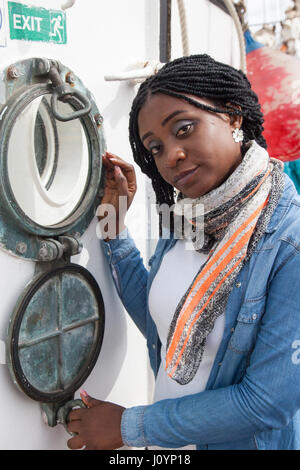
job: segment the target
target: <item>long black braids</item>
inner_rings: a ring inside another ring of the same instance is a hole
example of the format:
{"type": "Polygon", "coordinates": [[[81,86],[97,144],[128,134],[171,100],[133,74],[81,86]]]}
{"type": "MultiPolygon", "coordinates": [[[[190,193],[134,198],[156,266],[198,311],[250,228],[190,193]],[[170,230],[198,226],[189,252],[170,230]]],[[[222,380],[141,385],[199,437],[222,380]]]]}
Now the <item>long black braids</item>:
{"type": "Polygon", "coordinates": [[[267,147],[266,142],[262,134],[264,121],[257,95],[251,88],[251,84],[243,72],[223,63],[216,61],[207,54],[193,55],[176,59],[166,64],[154,75],[150,77],[142,83],[133,102],[129,122],[129,137],[134,159],[141,169],[152,181],[152,185],[156,195],[156,200],[159,205],[165,203],[170,206],[174,204],[174,188],[170,185],[160,176],[153,158],[145,148],[140,139],[138,125],[138,113],[151,95],[157,93],[161,93],[185,100],[189,103],[202,109],[218,113],[226,113],[230,115],[239,115],[243,116],[242,128],[244,132],[243,152],[248,141],[254,140],[263,147],[267,147]],[[211,99],[216,107],[206,106],[184,95],[187,94],[211,99]],[[240,107],[241,111],[235,107],[240,107]]]}

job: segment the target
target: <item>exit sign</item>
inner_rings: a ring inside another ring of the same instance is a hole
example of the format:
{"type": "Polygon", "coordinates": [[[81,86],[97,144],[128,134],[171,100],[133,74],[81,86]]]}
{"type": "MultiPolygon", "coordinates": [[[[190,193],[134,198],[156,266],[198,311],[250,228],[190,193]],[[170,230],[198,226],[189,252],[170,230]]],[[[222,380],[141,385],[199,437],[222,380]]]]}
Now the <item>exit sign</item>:
{"type": "Polygon", "coordinates": [[[16,39],[32,41],[36,41],[53,42],[59,44],[66,44],[67,40],[66,29],[66,17],[65,12],[58,10],[49,10],[44,8],[30,7],[20,3],[12,2],[8,2],[10,34],[10,39],[16,39]]]}

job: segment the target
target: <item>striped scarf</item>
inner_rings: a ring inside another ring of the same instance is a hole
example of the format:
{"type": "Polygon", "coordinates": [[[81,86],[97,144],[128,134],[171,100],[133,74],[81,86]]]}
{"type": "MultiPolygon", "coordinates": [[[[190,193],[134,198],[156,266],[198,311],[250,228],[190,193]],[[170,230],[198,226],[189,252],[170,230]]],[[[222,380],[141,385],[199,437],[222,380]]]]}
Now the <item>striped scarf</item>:
{"type": "Polygon", "coordinates": [[[283,164],[278,160],[269,157],[267,151],[258,145],[255,141],[251,141],[241,163],[223,184],[200,198],[191,200],[179,194],[174,210],[175,226],[178,215],[187,203],[194,209],[201,203],[204,209],[204,217],[188,217],[193,227],[193,237],[194,249],[208,254],[207,260],[195,277],[177,307],[169,329],[167,341],[166,370],[170,378],[183,385],[189,383],[194,377],[202,359],[206,338],[213,328],[217,318],[225,312],[227,301],[237,276],[244,264],[251,256],[258,242],[264,233],[282,193],[284,187],[283,164]],[[199,239],[205,243],[199,246],[199,239]]]}

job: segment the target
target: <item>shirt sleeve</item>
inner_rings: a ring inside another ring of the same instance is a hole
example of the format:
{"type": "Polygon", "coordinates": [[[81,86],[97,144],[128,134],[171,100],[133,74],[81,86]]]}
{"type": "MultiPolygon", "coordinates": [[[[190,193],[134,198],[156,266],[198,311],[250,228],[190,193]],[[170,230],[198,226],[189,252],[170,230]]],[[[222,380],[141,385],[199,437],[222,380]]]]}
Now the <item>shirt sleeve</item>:
{"type": "Polygon", "coordinates": [[[114,239],[107,242],[101,240],[103,251],[109,264],[110,269],[117,291],[124,306],[135,323],[144,336],[146,336],[147,289],[148,272],[143,263],[140,253],[135,244],[127,228],[114,239]]]}
{"type": "Polygon", "coordinates": [[[250,358],[250,363],[240,383],[213,390],[207,390],[195,395],[188,395],[180,398],[163,400],[150,405],[129,408],[123,413],[121,430],[124,441],[128,446],[139,447],[153,445],[170,448],[181,447],[188,444],[204,445],[245,439],[257,432],[268,431],[285,427],[300,408],[300,330],[299,312],[300,272],[300,247],[295,246],[293,254],[278,270],[270,284],[265,310],[257,336],[255,346],[250,358]]]}

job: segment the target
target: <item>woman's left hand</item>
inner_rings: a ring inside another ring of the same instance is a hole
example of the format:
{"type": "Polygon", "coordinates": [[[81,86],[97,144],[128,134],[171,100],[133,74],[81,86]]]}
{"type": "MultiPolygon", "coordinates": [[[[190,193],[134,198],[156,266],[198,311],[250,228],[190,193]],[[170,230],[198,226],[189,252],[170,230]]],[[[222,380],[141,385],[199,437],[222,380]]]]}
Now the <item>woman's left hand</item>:
{"type": "Polygon", "coordinates": [[[113,403],[97,400],[86,394],[81,394],[81,398],[88,408],[73,409],[69,414],[68,421],[68,431],[76,433],[77,435],[68,440],[67,444],[70,449],[79,449],[85,446],[85,450],[107,450],[118,449],[124,445],[121,434],[121,418],[125,408],[113,403]]]}

